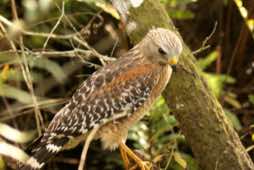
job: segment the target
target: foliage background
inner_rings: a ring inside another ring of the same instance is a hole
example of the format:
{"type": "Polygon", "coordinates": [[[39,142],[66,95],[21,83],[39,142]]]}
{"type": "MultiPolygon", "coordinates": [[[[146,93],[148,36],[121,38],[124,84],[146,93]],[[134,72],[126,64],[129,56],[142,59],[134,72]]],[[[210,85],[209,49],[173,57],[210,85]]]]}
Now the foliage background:
{"type": "MultiPolygon", "coordinates": [[[[0,0],[0,94],[1,98],[0,113],[0,133],[1,137],[0,150],[1,155],[0,169],[6,169],[15,165],[14,161],[10,158],[12,154],[5,150],[6,146],[24,149],[42,132],[57,111],[61,108],[81,82],[94,71],[103,65],[132,47],[122,29],[119,17],[108,1],[84,0],[74,1],[30,0],[16,1],[16,7],[8,0],[0,0]],[[18,21],[13,11],[17,11],[18,21]],[[18,38],[22,33],[23,39],[18,38]]],[[[244,145],[254,160],[253,146],[254,82],[253,76],[254,62],[253,40],[254,36],[254,1],[228,0],[216,0],[212,2],[205,0],[160,0],[166,8],[168,13],[173,19],[183,38],[198,59],[197,65],[202,69],[202,73],[207,80],[209,85],[221,103],[230,121],[239,134],[244,145]]],[[[195,159],[179,127],[178,123],[166,105],[164,100],[161,96],[146,117],[130,131],[127,143],[131,148],[136,148],[144,158],[154,162],[156,168],[174,170],[187,169],[194,170],[198,169],[195,159]]],[[[87,163],[87,169],[122,169],[122,163],[118,151],[111,152],[101,150],[99,141],[94,141],[89,151],[87,163]]],[[[81,145],[73,150],[62,152],[49,163],[46,169],[76,169],[79,163],[79,159],[82,149],[81,145]]]]}

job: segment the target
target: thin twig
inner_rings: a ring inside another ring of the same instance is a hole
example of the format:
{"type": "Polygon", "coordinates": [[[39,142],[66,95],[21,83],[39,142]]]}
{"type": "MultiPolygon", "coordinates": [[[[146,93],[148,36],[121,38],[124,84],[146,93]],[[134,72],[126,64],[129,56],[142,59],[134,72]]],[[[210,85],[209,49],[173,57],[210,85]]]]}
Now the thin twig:
{"type": "Polygon", "coordinates": [[[22,32],[24,35],[31,36],[35,36],[44,37],[46,38],[50,36],[50,38],[57,39],[69,39],[78,34],[76,33],[75,33],[64,35],[55,34],[51,33],[49,36],[49,33],[42,33],[38,32],[26,31],[23,30],[22,32]]]}
{"type": "Polygon", "coordinates": [[[195,55],[211,47],[210,46],[209,44],[207,45],[208,42],[211,38],[215,32],[217,28],[218,23],[216,22],[218,21],[216,21],[213,28],[212,32],[206,37],[202,43],[201,47],[198,49],[192,52],[193,55],[195,55]]]}
{"type": "MultiPolygon", "coordinates": [[[[55,34],[52,32],[53,33],[48,33],[36,32],[25,30],[21,30],[21,32],[23,35],[30,36],[36,36],[48,38],[49,37],[55,39],[69,39],[76,35],[78,34],[76,33],[75,33],[64,35],[55,34]]],[[[10,21],[6,18],[1,15],[0,16],[0,22],[1,22],[9,27],[11,27],[15,26],[13,22],[10,21]]]]}
{"type": "MultiPolygon", "coordinates": [[[[19,57],[18,56],[18,53],[16,52],[17,50],[15,43],[8,37],[10,36],[6,36],[7,42],[9,42],[9,43],[11,47],[15,52],[15,56],[19,57]]],[[[6,19],[4,17],[0,16],[0,20],[4,23],[8,25],[11,23],[12,22],[10,22],[6,19]]],[[[3,23],[0,23],[0,27],[3,33],[3,34],[7,35],[7,31],[3,25],[1,24],[3,23]]],[[[15,2],[13,1],[11,2],[14,3],[15,6],[15,2]]],[[[12,116],[14,115],[9,115],[12,116]]],[[[7,109],[8,111],[8,108],[7,109]]]]}
{"type": "Polygon", "coordinates": [[[88,45],[85,41],[83,41],[76,36],[74,36],[73,39],[74,40],[85,47],[86,48],[90,50],[97,56],[98,56],[98,57],[103,65],[105,65],[106,64],[103,59],[105,57],[99,53],[94,49],[88,45]]]}
{"type": "Polygon", "coordinates": [[[166,169],[164,170],[168,169],[169,166],[172,160],[174,152],[175,152],[177,145],[177,144],[176,140],[173,140],[173,143],[170,150],[170,154],[165,167],[164,169],[166,169]]]}
{"type": "MultiPolygon", "coordinates": [[[[3,102],[7,110],[9,116],[12,117],[14,116],[13,110],[12,107],[11,108],[7,100],[4,96],[2,96],[3,102]]],[[[17,123],[15,119],[12,119],[13,124],[15,128],[19,128],[18,127],[17,123]]]]}
{"type": "MultiPolygon", "coordinates": [[[[35,106],[33,105],[35,104],[30,104],[23,106],[17,106],[17,104],[12,104],[11,107],[13,112],[15,112],[15,114],[11,116],[12,115],[2,116],[0,117],[0,121],[3,122],[8,120],[13,119],[20,116],[30,113],[35,106]],[[24,110],[26,111],[21,111],[24,110]]],[[[60,105],[66,103],[67,99],[48,99],[50,100],[40,101],[38,103],[39,107],[42,109],[50,107],[54,105],[60,105]]],[[[6,114],[6,111],[5,111],[1,113],[4,115],[6,114]]]]}
{"type": "MultiPolygon", "coordinates": [[[[78,43],[92,52],[92,55],[96,56],[101,62],[104,66],[106,64],[105,61],[109,61],[107,57],[99,53],[93,48],[84,40],[83,40],[79,37],[82,37],[80,33],[78,32],[71,34],[65,35],[61,35],[53,34],[54,30],[54,28],[53,28],[50,33],[44,33],[34,32],[22,30],[21,31],[22,34],[32,36],[38,36],[47,38],[47,39],[44,44],[43,47],[44,48],[43,53],[45,50],[45,48],[50,38],[59,39],[71,39],[78,43]]],[[[2,16],[0,14],[0,21],[8,26],[13,26],[13,23],[2,16]]],[[[60,18],[57,23],[54,27],[57,27],[60,21],[60,18]]]]}
{"type": "MultiPolygon", "coordinates": [[[[47,38],[47,39],[44,44],[43,47],[44,50],[41,51],[45,51],[46,46],[50,38],[59,39],[64,39],[69,40],[71,39],[78,43],[89,50],[93,52],[91,53],[96,56],[100,60],[103,65],[105,65],[104,59],[105,60],[107,58],[99,53],[89,45],[86,41],[82,39],[82,35],[78,32],[72,34],[62,35],[55,34],[53,33],[57,27],[64,16],[64,8],[62,9],[62,13],[58,21],[53,28],[50,33],[33,32],[31,31],[21,30],[21,32],[23,35],[32,36],[38,36],[47,38]]],[[[4,17],[0,15],[0,21],[10,27],[14,26],[14,24],[10,21],[4,17]]],[[[70,21],[67,23],[69,23],[70,21]]],[[[82,30],[84,30],[83,28],[82,30]]]]}
{"type": "MultiPolygon", "coordinates": [[[[90,50],[87,50],[76,48],[72,50],[62,51],[42,51],[44,52],[38,51],[33,51],[29,50],[25,51],[26,55],[38,56],[42,56],[55,58],[64,57],[77,57],[77,55],[81,55],[81,58],[86,60],[90,59],[90,58],[95,56],[99,58],[100,56],[104,61],[108,62],[115,61],[116,59],[112,57],[108,57],[103,55],[96,56],[99,53],[94,54],[94,52],[90,50]]],[[[0,52],[0,54],[11,54],[17,52],[17,53],[21,53],[23,51],[19,50],[16,51],[12,50],[6,50],[8,51],[4,51],[0,52]]]]}
{"type": "Polygon", "coordinates": [[[81,157],[80,162],[78,169],[79,170],[83,170],[85,163],[87,153],[89,146],[91,142],[94,138],[95,135],[98,130],[99,129],[106,124],[113,121],[118,120],[126,116],[127,114],[127,110],[123,112],[123,113],[115,115],[111,118],[108,120],[104,122],[100,125],[93,128],[90,132],[86,138],[85,144],[83,148],[81,157]]]}
{"type": "Polygon", "coordinates": [[[96,133],[100,127],[100,126],[97,127],[92,129],[88,136],[87,136],[84,147],[83,148],[81,156],[79,165],[78,170],[83,170],[84,168],[85,163],[88,150],[90,144],[92,140],[93,140],[96,133]]]}
{"type": "Polygon", "coordinates": [[[61,22],[62,18],[64,17],[65,11],[65,1],[62,1],[62,9],[61,14],[59,18],[54,26],[50,32],[49,35],[46,40],[43,46],[43,52],[44,50],[45,49],[47,45],[49,40],[50,40],[51,36],[51,33],[52,35],[54,31],[55,33],[55,31],[61,22]]]}
{"type": "MultiPolygon", "coordinates": [[[[72,28],[77,34],[78,35],[73,36],[72,40],[76,41],[77,42],[86,48],[92,51],[98,58],[103,65],[105,65],[106,64],[104,60],[102,55],[97,52],[94,48],[90,47],[90,46],[84,39],[80,32],[78,32],[71,22],[67,16],[65,16],[66,21],[67,21],[72,28]]],[[[96,16],[91,19],[86,27],[81,30],[81,32],[83,32],[89,28],[87,27],[90,27],[92,23],[95,19],[97,17],[101,19],[102,19],[99,14],[100,14],[99,12],[96,16]]]]}
{"type": "MultiPolygon", "coordinates": [[[[36,97],[34,93],[34,92],[31,75],[30,72],[27,59],[26,58],[24,46],[22,34],[21,36],[20,34],[19,39],[19,45],[20,45],[22,60],[18,54],[17,55],[19,59],[22,72],[24,78],[28,88],[31,94],[32,99],[35,107],[34,108],[36,122],[38,133],[40,136],[41,134],[41,125],[44,126],[43,120],[38,104],[36,97]]],[[[14,19],[18,21],[19,19],[17,13],[16,7],[15,0],[11,0],[11,6],[14,17],[14,19]]]]}

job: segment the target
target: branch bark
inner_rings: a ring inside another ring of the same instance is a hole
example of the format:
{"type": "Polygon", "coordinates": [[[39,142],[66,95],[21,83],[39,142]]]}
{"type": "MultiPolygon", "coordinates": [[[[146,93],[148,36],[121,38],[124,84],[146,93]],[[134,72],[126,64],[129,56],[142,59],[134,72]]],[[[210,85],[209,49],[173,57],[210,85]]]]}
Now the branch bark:
{"type": "MultiPolygon", "coordinates": [[[[237,134],[231,126],[225,116],[223,109],[208,87],[205,81],[201,76],[199,71],[195,64],[196,60],[186,45],[185,46],[182,56],[180,58],[180,65],[185,69],[177,69],[172,78],[163,95],[176,117],[185,136],[193,151],[195,156],[199,163],[200,169],[209,170],[254,170],[254,165],[242,144],[237,134]]],[[[166,11],[159,2],[159,0],[145,0],[138,8],[131,7],[123,18],[128,18],[126,22],[126,29],[132,43],[136,43],[153,27],[161,27],[168,28],[177,32],[172,22],[168,16],[166,11]]],[[[126,1],[122,1],[122,3],[126,3],[126,1]]],[[[124,14],[122,10],[120,14],[124,14]]],[[[119,9],[119,6],[115,5],[119,9]]]]}

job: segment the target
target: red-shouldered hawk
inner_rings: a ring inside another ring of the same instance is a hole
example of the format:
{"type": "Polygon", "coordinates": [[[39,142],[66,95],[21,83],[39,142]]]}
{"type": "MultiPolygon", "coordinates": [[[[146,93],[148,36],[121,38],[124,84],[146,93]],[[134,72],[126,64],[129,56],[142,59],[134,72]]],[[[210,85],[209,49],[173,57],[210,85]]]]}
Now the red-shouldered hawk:
{"type": "Polygon", "coordinates": [[[96,138],[101,139],[104,148],[112,150],[120,146],[121,150],[134,159],[142,169],[146,169],[135,154],[124,144],[126,140],[129,128],[143,117],[145,112],[149,110],[150,106],[161,93],[167,84],[171,76],[172,70],[171,65],[177,64],[178,58],[182,51],[182,45],[181,41],[176,34],[169,30],[161,28],[155,28],[150,30],[140,43],[139,43],[116,61],[105,66],[91,75],[80,87],[74,94],[71,99],[55,116],[42,136],[38,144],[33,151],[33,155],[20,170],[39,169],[53,156],[68,146],[68,144],[77,139],[85,138],[90,131],[95,128],[99,128],[96,134],[96,138]]]}

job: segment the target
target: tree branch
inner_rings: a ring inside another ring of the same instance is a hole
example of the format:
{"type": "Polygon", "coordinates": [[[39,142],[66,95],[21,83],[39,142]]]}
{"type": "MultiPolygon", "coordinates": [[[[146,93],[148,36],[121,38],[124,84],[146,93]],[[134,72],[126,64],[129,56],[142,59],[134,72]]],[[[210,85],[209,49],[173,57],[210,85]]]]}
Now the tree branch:
{"type": "MultiPolygon", "coordinates": [[[[195,64],[195,59],[188,47],[184,44],[184,50],[180,59],[180,63],[181,67],[178,67],[164,93],[164,96],[169,106],[172,110],[180,124],[182,130],[186,138],[192,149],[201,169],[208,170],[223,170],[227,169],[234,170],[254,170],[254,165],[242,144],[237,134],[226,119],[223,109],[216,99],[212,94],[205,81],[201,76],[199,71],[195,64]]],[[[168,28],[176,32],[177,32],[165,9],[160,5],[159,0],[145,0],[142,5],[136,8],[132,7],[128,10],[124,17],[127,17],[126,26],[127,32],[131,40],[134,44],[141,40],[147,32],[147,31],[153,27],[161,27],[168,28]]],[[[126,1],[122,1],[122,3],[126,3],[126,1]]]]}

